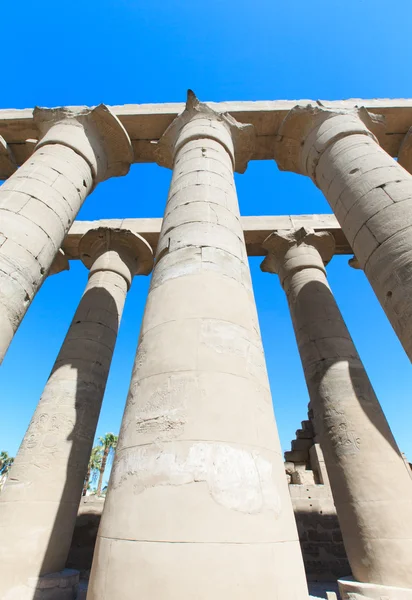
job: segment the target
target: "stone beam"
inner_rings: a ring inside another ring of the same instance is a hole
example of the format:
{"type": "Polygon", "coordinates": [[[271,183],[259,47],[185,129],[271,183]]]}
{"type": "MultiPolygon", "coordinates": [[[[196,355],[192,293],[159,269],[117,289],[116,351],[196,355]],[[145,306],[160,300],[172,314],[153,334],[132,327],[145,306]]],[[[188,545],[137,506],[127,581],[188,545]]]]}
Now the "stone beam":
{"type": "MultiPolygon", "coordinates": [[[[273,144],[280,125],[289,111],[296,106],[320,106],[338,110],[343,108],[347,109],[362,106],[374,113],[385,117],[386,125],[379,139],[381,145],[391,156],[397,156],[402,141],[412,124],[412,99],[351,99],[340,101],[291,100],[228,102],[206,103],[217,112],[229,112],[239,123],[252,123],[255,127],[257,138],[256,150],[251,159],[260,160],[273,160],[273,144]]],[[[109,107],[111,111],[117,116],[126,129],[131,139],[135,155],[135,162],[156,162],[154,153],[157,142],[176,116],[184,110],[185,105],[181,103],[166,103],[162,104],[135,104],[109,107]]],[[[38,132],[33,119],[33,109],[2,109],[0,113],[0,133],[9,145],[18,165],[23,163],[32,154],[34,143],[38,137],[38,132]]],[[[0,173],[0,178],[8,175],[0,173]]]]}
{"type": "MultiPolygon", "coordinates": [[[[351,248],[342,232],[337,220],[333,214],[317,215],[254,216],[241,217],[248,255],[253,256],[263,256],[267,253],[262,247],[263,241],[274,231],[291,229],[303,227],[309,227],[316,231],[328,231],[334,236],[336,245],[335,254],[352,254],[351,248]]],[[[134,218],[130,219],[113,219],[90,221],[75,221],[68,233],[63,244],[63,250],[68,259],[79,259],[78,245],[81,238],[88,230],[103,227],[108,227],[118,229],[127,229],[143,237],[155,251],[159,236],[162,222],[161,218],[134,218]]]]}

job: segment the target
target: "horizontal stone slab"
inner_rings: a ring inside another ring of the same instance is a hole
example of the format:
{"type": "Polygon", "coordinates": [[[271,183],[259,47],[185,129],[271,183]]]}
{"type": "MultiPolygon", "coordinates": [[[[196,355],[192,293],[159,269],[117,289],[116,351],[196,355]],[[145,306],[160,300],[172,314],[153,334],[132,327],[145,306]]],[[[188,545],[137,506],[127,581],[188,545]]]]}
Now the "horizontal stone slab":
{"type": "MultiPolygon", "coordinates": [[[[319,215],[297,215],[275,216],[241,216],[248,256],[264,256],[267,252],[262,248],[262,244],[266,237],[276,230],[280,230],[304,227],[312,228],[316,231],[328,231],[334,235],[336,243],[336,254],[352,254],[352,250],[343,233],[336,218],[333,214],[319,215]]],[[[162,224],[162,218],[133,218],[129,219],[113,219],[90,221],[75,221],[67,235],[62,248],[68,259],[79,259],[78,247],[80,239],[87,231],[100,227],[122,228],[131,230],[145,238],[155,251],[162,224]]]]}
{"type": "MultiPolygon", "coordinates": [[[[257,142],[255,154],[252,158],[256,160],[267,160],[273,158],[273,144],[281,123],[288,112],[295,106],[322,106],[327,108],[344,109],[363,107],[376,114],[384,116],[386,120],[386,126],[379,135],[379,143],[391,156],[397,156],[401,144],[412,123],[412,99],[352,99],[337,101],[317,101],[304,99],[300,100],[248,101],[207,102],[216,112],[228,112],[240,122],[254,124],[257,135],[257,142]]],[[[176,116],[185,109],[184,103],[164,103],[162,104],[132,104],[110,107],[125,127],[132,141],[136,163],[155,162],[154,155],[155,143],[176,116]]],[[[38,137],[38,132],[33,122],[33,108],[19,110],[15,109],[0,109],[0,134],[9,145],[17,164],[22,164],[33,151],[35,141],[38,137]]],[[[8,175],[0,172],[0,179],[8,175]]]]}

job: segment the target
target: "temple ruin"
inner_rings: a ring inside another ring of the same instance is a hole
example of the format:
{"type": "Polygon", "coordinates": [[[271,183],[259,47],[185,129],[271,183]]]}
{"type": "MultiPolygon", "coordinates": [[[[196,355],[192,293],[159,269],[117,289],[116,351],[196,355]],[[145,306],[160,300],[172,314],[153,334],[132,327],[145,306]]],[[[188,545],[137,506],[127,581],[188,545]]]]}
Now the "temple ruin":
{"type": "Polygon", "coordinates": [[[328,283],[326,266],[335,254],[346,254],[368,279],[407,355],[412,359],[412,100],[289,101],[201,103],[190,90],[185,104],[42,108],[0,111],[0,237],[0,362],[44,278],[67,269],[69,260],[81,260],[89,271],[88,282],[0,497],[0,599],[5,600],[75,600],[80,597],[78,570],[66,568],[88,463],[125,301],[133,277],[151,274],[151,282],[109,487],[100,523],[87,593],[87,600],[229,600],[308,600],[308,581],[338,581],[341,600],[412,600],[412,479],[328,283]],[[262,256],[262,271],[277,276],[286,295],[310,399],[310,414],[284,458],[277,433],[247,256],[262,256]],[[240,216],[233,171],[244,173],[250,160],[275,160],[279,168],[308,176],[326,197],[333,215],[240,216]],[[96,185],[112,177],[125,176],[133,162],[154,162],[173,171],[163,219],[76,221],[76,215],[96,185]]]}

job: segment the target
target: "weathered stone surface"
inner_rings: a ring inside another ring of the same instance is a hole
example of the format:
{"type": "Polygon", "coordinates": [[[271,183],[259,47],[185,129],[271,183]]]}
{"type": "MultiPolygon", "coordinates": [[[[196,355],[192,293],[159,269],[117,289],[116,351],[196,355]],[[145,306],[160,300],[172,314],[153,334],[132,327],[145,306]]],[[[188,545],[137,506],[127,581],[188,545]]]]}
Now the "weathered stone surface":
{"type": "MultiPolygon", "coordinates": [[[[19,589],[19,600],[33,599],[22,595],[29,577],[57,572],[64,568],[69,550],[81,495],[126,295],[134,274],[150,272],[152,257],[151,250],[146,241],[131,232],[100,228],[87,233],[80,243],[80,251],[83,261],[90,270],[88,283],[47,383],[0,497],[0,561],[2,565],[2,574],[0,578],[0,598],[13,598],[19,589]]],[[[53,578],[49,577],[42,582],[50,582],[53,578]]]]}
{"type": "Polygon", "coordinates": [[[316,234],[312,231],[301,230],[294,232],[274,232],[265,243],[269,253],[262,265],[262,270],[278,273],[287,297],[314,416],[315,429],[322,448],[348,557],[354,577],[359,581],[391,586],[412,587],[412,575],[409,560],[412,550],[412,518],[411,511],[412,481],[352,340],[327,282],[324,264],[333,256],[333,238],[328,234],[316,234]]]}
{"type": "MultiPolygon", "coordinates": [[[[310,440],[311,445],[304,462],[285,462],[285,470],[289,479],[289,491],[291,496],[307,578],[308,582],[329,582],[341,577],[350,575],[351,571],[343,544],[343,540],[333,499],[322,451],[312,424],[313,411],[309,410],[309,420],[302,421],[302,429],[297,430],[297,440],[302,439],[300,435],[305,434],[305,440],[310,440]]],[[[328,589],[334,589],[325,584],[318,587],[324,592],[328,589]]],[[[309,586],[310,593],[313,597],[318,594],[309,586]]]]}
{"type": "Polygon", "coordinates": [[[295,107],[281,125],[274,149],[275,157],[280,168],[290,170],[309,175],[324,194],[336,216],[361,268],[363,269],[405,350],[412,361],[412,247],[412,176],[378,145],[376,136],[385,127],[382,117],[368,113],[366,109],[344,110],[339,111],[310,106],[306,108],[295,107]]]}
{"type": "Polygon", "coordinates": [[[66,564],[67,568],[79,570],[81,578],[89,578],[97,534],[105,499],[92,494],[82,497],[79,507],[69,553],[66,564]]]}
{"type": "MultiPolygon", "coordinates": [[[[273,158],[273,145],[283,120],[296,105],[303,107],[322,107],[334,110],[349,110],[362,106],[372,112],[385,118],[386,126],[379,138],[380,145],[392,156],[397,156],[401,144],[412,123],[412,99],[352,99],[335,101],[302,99],[297,100],[210,102],[209,106],[219,113],[228,113],[241,123],[254,125],[256,133],[256,145],[252,159],[261,160],[269,160],[273,158]]],[[[156,162],[155,153],[156,144],[167,128],[184,109],[184,103],[164,103],[160,104],[132,104],[110,107],[127,131],[132,143],[136,162],[156,162]]],[[[33,109],[18,110],[6,109],[0,111],[0,134],[7,140],[19,164],[25,161],[31,154],[38,132],[33,121],[33,109]]]]}
{"type": "Polygon", "coordinates": [[[78,600],[79,580],[79,572],[71,569],[64,569],[61,571],[48,574],[40,577],[34,576],[29,578],[26,582],[21,584],[12,590],[2,594],[2,600],[78,600]]]}
{"type": "Polygon", "coordinates": [[[11,341],[31,302],[47,275],[68,231],[84,200],[96,184],[110,176],[126,174],[133,159],[130,141],[122,125],[103,105],[92,110],[46,109],[35,109],[34,119],[39,131],[40,140],[33,155],[0,188],[0,363],[3,358],[11,341]]]}
{"type": "Polygon", "coordinates": [[[228,124],[209,110],[189,102],[187,111],[195,117],[191,120],[184,113],[170,131],[176,136],[173,176],[158,246],[155,267],[142,326],[132,379],[94,557],[88,595],[89,600],[135,599],[136,585],[142,597],[214,600],[285,597],[291,600],[307,598],[306,582],[273,414],[266,370],[233,179],[234,147],[228,124]],[[192,206],[181,212],[176,197],[187,189],[197,189],[193,199],[199,220],[194,229],[191,225],[192,206]],[[210,187],[224,189],[226,194],[214,196],[214,203],[222,202],[222,211],[215,213],[211,201],[210,187]]]}
{"type": "Polygon", "coordinates": [[[0,134],[0,175],[1,173],[0,179],[5,179],[12,175],[17,169],[17,165],[15,159],[11,150],[4,138],[0,134]]]}
{"type": "Polygon", "coordinates": [[[362,583],[354,581],[349,578],[343,578],[338,581],[340,594],[342,600],[412,600],[412,590],[409,588],[405,588],[381,585],[372,583],[362,583]]]}
{"type": "MultiPolygon", "coordinates": [[[[293,229],[307,226],[317,232],[326,231],[332,234],[335,240],[335,254],[351,254],[352,250],[343,234],[335,216],[330,214],[322,215],[293,215],[271,216],[240,217],[248,256],[264,256],[268,252],[262,248],[262,244],[272,231],[282,229],[293,229]]],[[[101,226],[113,228],[128,229],[144,237],[153,249],[157,248],[163,219],[157,218],[137,218],[135,219],[110,219],[91,221],[75,221],[66,236],[63,246],[65,254],[71,259],[79,259],[78,245],[81,238],[87,231],[101,226]]],[[[216,204],[216,196],[214,190],[212,195],[214,208],[216,204]]],[[[198,194],[198,186],[194,186],[192,195],[198,194]]]]}

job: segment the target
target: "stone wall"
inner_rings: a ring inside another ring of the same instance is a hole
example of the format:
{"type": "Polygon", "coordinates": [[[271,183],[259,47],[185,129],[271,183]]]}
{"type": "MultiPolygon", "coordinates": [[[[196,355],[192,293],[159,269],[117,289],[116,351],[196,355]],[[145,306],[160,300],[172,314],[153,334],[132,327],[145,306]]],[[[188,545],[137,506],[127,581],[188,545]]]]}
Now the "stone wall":
{"type": "Polygon", "coordinates": [[[350,575],[351,571],[346,555],[335,507],[320,445],[316,442],[316,438],[311,419],[302,422],[302,428],[296,431],[296,439],[292,441],[291,450],[285,453],[285,469],[289,484],[289,488],[295,515],[308,581],[333,581],[342,576],[350,575]]]}
{"type": "MultiPolygon", "coordinates": [[[[296,439],[292,441],[291,450],[285,453],[285,469],[296,520],[308,581],[333,581],[342,576],[350,575],[350,569],[343,543],[340,529],[321,449],[316,439],[311,420],[302,421],[302,427],[296,433],[296,439]]],[[[104,498],[91,495],[82,498],[77,519],[68,561],[66,567],[81,571],[82,576],[87,578],[90,570],[97,533],[104,504],[104,498]]]]}
{"type": "Polygon", "coordinates": [[[66,564],[67,568],[79,570],[82,578],[88,578],[91,567],[98,529],[104,505],[104,497],[99,497],[95,495],[90,495],[82,498],[80,505],[68,559],[66,564]]]}

